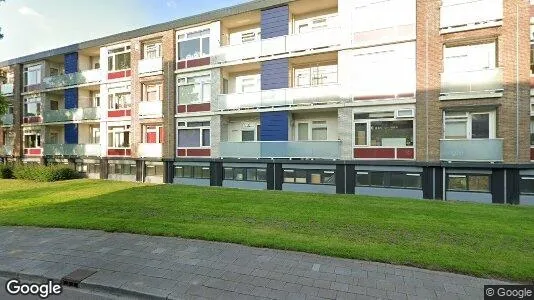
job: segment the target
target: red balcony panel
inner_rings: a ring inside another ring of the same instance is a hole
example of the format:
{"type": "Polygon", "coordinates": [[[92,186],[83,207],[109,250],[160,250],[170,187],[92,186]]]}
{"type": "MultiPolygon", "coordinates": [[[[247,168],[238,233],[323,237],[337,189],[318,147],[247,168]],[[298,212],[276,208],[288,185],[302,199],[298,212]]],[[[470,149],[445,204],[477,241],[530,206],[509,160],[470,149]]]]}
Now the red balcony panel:
{"type": "Polygon", "coordinates": [[[534,160],[534,148],[531,148],[530,151],[530,160],[534,160]]]}
{"type": "Polygon", "coordinates": [[[125,152],[126,156],[131,156],[131,149],[126,149],[125,152]]]}
{"type": "Polygon", "coordinates": [[[192,104],[187,106],[187,112],[197,112],[210,111],[211,109],[210,103],[204,103],[200,104],[192,104]]]}
{"type": "Polygon", "coordinates": [[[126,77],[130,77],[131,75],[131,70],[128,70],[124,73],[126,73],[126,77]]]}
{"type": "Polygon", "coordinates": [[[210,65],[211,61],[210,57],[206,57],[204,58],[194,59],[185,61],[181,61],[177,62],[177,69],[182,69],[198,67],[209,65],[210,65]]]}
{"type": "Polygon", "coordinates": [[[178,149],[177,152],[177,156],[181,157],[185,157],[187,152],[186,149],[178,149]]]}
{"type": "Polygon", "coordinates": [[[107,153],[109,157],[110,156],[130,156],[131,154],[131,149],[108,149],[107,153]]]}
{"type": "Polygon", "coordinates": [[[177,112],[180,113],[185,113],[187,110],[187,106],[185,105],[179,105],[177,108],[177,112]]]}
{"type": "Polygon", "coordinates": [[[125,112],[125,116],[131,116],[131,110],[126,110],[125,112]]]}
{"type": "Polygon", "coordinates": [[[23,123],[27,124],[30,123],[42,123],[42,117],[40,116],[31,116],[29,117],[24,117],[23,119],[23,123]]]}
{"type": "Polygon", "coordinates": [[[534,76],[531,76],[530,79],[530,87],[534,87],[534,76]]]}
{"type": "Polygon", "coordinates": [[[187,156],[194,157],[207,157],[211,156],[211,150],[209,149],[187,149],[187,156]]]}
{"type": "Polygon", "coordinates": [[[25,155],[34,156],[40,156],[42,152],[42,149],[40,148],[26,148],[24,149],[24,153],[25,155]]]}
{"type": "Polygon", "coordinates": [[[131,110],[127,109],[129,110],[116,110],[108,111],[108,117],[111,118],[126,117],[131,116],[131,110]]]}
{"type": "Polygon", "coordinates": [[[397,151],[397,158],[400,159],[414,159],[415,157],[415,153],[413,148],[398,148],[397,151]]]}
{"type": "Polygon", "coordinates": [[[109,80],[123,78],[131,76],[131,70],[125,70],[127,71],[121,70],[123,71],[112,72],[108,73],[108,78],[109,80]]]}
{"type": "Polygon", "coordinates": [[[354,158],[379,159],[395,159],[395,149],[393,148],[355,148],[354,151],[354,158]]]}
{"type": "Polygon", "coordinates": [[[177,69],[185,69],[186,67],[186,61],[181,61],[177,62],[177,69]]]}

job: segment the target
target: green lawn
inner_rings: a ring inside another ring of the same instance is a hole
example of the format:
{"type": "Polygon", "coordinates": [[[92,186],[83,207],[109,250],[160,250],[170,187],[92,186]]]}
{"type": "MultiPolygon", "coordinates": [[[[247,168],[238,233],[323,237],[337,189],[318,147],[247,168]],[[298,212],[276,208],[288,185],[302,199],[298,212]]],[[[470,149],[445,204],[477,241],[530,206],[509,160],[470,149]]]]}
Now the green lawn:
{"type": "Polygon", "coordinates": [[[145,185],[136,183],[82,180],[53,183],[41,183],[10,180],[0,180],[0,224],[93,229],[193,238],[239,243],[248,245],[302,251],[327,255],[393,263],[524,282],[534,281],[534,207],[526,207],[396,199],[347,195],[322,195],[280,192],[264,192],[202,187],[145,185]]]}

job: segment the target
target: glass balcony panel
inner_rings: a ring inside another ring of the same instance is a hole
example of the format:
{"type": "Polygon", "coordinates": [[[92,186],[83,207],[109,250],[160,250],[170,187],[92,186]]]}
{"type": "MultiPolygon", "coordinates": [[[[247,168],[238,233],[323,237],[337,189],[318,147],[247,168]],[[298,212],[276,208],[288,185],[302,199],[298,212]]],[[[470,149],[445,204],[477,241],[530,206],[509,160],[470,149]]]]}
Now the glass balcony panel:
{"type": "Polygon", "coordinates": [[[43,148],[45,156],[100,156],[100,144],[45,144],[43,148]]]}
{"type": "Polygon", "coordinates": [[[78,85],[90,83],[96,83],[101,81],[102,75],[100,69],[95,69],[91,70],[88,70],[75,73],[66,74],[43,78],[43,87],[46,89],[58,88],[78,85]]]}
{"type": "Polygon", "coordinates": [[[440,155],[440,159],[444,161],[503,161],[503,139],[457,139],[455,140],[441,140],[440,155]]]}
{"type": "Polygon", "coordinates": [[[139,102],[139,114],[142,116],[161,116],[162,114],[162,102],[160,101],[141,101],[143,102],[139,102]]]}
{"type": "Polygon", "coordinates": [[[260,141],[256,142],[221,142],[221,157],[257,158],[313,158],[336,159],[340,159],[340,149],[341,143],[338,141],[285,141],[263,142],[260,141]]]}
{"type": "Polygon", "coordinates": [[[338,27],[324,29],[311,31],[306,33],[296,34],[291,35],[287,36],[287,51],[291,52],[314,49],[332,46],[336,46],[341,44],[342,40],[342,30],[338,27]]]}
{"type": "Polygon", "coordinates": [[[141,157],[161,158],[162,156],[162,144],[156,143],[140,143],[138,146],[138,156],[141,157]]]}
{"type": "Polygon", "coordinates": [[[96,120],[100,119],[100,109],[95,107],[90,108],[67,109],[55,110],[49,110],[44,112],[44,121],[47,123],[77,121],[92,120],[96,120]]]}
{"type": "Polygon", "coordinates": [[[159,72],[163,70],[163,61],[162,57],[158,57],[160,58],[144,59],[139,61],[139,74],[158,72],[159,72]]]}
{"type": "Polygon", "coordinates": [[[441,93],[444,94],[467,93],[494,92],[497,90],[503,89],[503,72],[501,68],[497,68],[495,69],[489,69],[464,72],[447,72],[441,74],[441,93]]]}

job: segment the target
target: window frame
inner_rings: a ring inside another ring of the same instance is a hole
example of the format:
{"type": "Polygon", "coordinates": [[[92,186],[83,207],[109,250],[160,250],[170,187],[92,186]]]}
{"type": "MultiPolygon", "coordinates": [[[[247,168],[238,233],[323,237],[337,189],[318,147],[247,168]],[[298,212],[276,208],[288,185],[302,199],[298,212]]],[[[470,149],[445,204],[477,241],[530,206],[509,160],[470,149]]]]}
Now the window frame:
{"type": "Polygon", "coordinates": [[[390,109],[392,110],[385,109],[382,111],[356,112],[353,111],[352,116],[353,120],[352,125],[352,143],[353,147],[358,148],[416,148],[416,124],[414,116],[406,117],[399,116],[397,113],[397,110],[406,110],[406,108],[400,108],[398,109],[390,109]],[[405,121],[412,121],[412,138],[411,145],[399,146],[378,146],[372,145],[372,122],[402,122],[405,121]],[[366,124],[366,141],[365,145],[360,145],[356,144],[356,124],[366,124]],[[376,118],[372,118],[369,116],[365,119],[355,118],[358,114],[362,115],[366,114],[371,115],[373,114],[378,115],[376,118]],[[381,114],[385,115],[382,117],[378,116],[381,114]],[[388,113],[391,116],[387,116],[388,113]]]}
{"type": "Polygon", "coordinates": [[[207,103],[211,103],[212,96],[211,85],[212,80],[211,73],[207,72],[202,72],[204,73],[200,73],[185,75],[180,75],[176,77],[176,99],[177,105],[186,105],[207,103]],[[194,86],[199,85],[199,89],[200,93],[198,99],[189,103],[183,104],[180,100],[180,87],[191,86],[196,87],[194,86]],[[209,99],[205,101],[204,89],[205,85],[209,86],[209,99]],[[193,79],[195,78],[206,78],[205,80],[201,80],[198,82],[193,79]]]}
{"type": "Polygon", "coordinates": [[[177,120],[176,133],[176,145],[177,149],[211,149],[211,120],[207,119],[199,119],[197,120],[177,120]],[[188,146],[180,147],[179,134],[179,130],[199,130],[199,147],[193,146],[188,146]],[[210,140],[209,145],[205,145],[203,139],[205,130],[209,132],[210,140]],[[201,126],[190,126],[191,123],[201,123],[201,126]]]}
{"type": "Polygon", "coordinates": [[[459,192],[480,193],[491,193],[492,179],[490,174],[476,173],[450,173],[446,174],[446,191],[449,192],[459,192]],[[487,190],[470,190],[470,178],[473,177],[483,177],[481,176],[487,177],[488,181],[488,186],[487,190]],[[450,186],[450,180],[451,176],[453,178],[464,178],[465,176],[466,182],[466,188],[464,189],[451,189],[450,186]]]}
{"type": "Polygon", "coordinates": [[[39,132],[29,132],[27,133],[23,133],[23,148],[26,149],[31,149],[42,148],[42,142],[41,133],[39,132]],[[26,138],[30,136],[35,136],[35,147],[28,147],[27,145],[26,138]]]}
{"type": "Polygon", "coordinates": [[[142,97],[141,101],[144,102],[161,102],[163,98],[162,95],[163,87],[163,83],[161,82],[152,82],[150,83],[142,83],[142,97]],[[149,100],[148,93],[150,92],[154,92],[154,90],[158,94],[157,98],[159,98],[156,100],[149,100]]]}
{"type": "Polygon", "coordinates": [[[283,170],[283,179],[282,177],[283,184],[302,184],[324,186],[336,186],[336,174],[335,170],[331,169],[302,169],[288,168],[283,170]],[[318,173],[321,177],[321,183],[313,183],[312,179],[312,175],[317,175],[318,173]],[[293,180],[288,180],[291,178],[286,177],[286,173],[294,173],[293,180]],[[329,183],[324,179],[328,178],[332,178],[333,175],[333,181],[329,183]],[[325,174],[331,174],[329,176],[325,174]]]}
{"type": "Polygon", "coordinates": [[[108,111],[127,110],[132,108],[132,104],[131,85],[115,88],[108,88],[108,111]],[[119,99],[118,96],[125,96],[124,99],[119,99]]]}
{"type": "Polygon", "coordinates": [[[185,165],[174,165],[174,178],[180,178],[201,179],[211,179],[211,170],[210,166],[185,165]],[[190,170],[189,175],[190,176],[185,176],[185,172],[184,171],[186,167],[190,170]],[[182,169],[182,172],[177,171],[177,169],[182,169]],[[200,171],[200,175],[197,175],[198,171],[200,171]],[[207,170],[208,171],[207,175],[206,175],[205,171],[207,170]],[[178,174],[182,174],[181,176],[178,174]]]}
{"type": "Polygon", "coordinates": [[[223,170],[223,180],[239,181],[252,182],[267,182],[267,167],[224,167],[223,170]],[[236,179],[236,170],[241,170],[243,175],[243,179],[236,179]],[[258,175],[260,169],[265,175],[265,180],[258,180],[258,175]],[[254,171],[255,177],[254,175],[254,179],[249,178],[249,171],[254,171]],[[230,174],[233,176],[226,176],[230,174]]]}
{"type": "Polygon", "coordinates": [[[176,60],[177,62],[203,58],[211,56],[211,34],[212,32],[210,24],[205,26],[198,27],[177,31],[176,32],[176,60]],[[187,57],[183,59],[180,59],[180,43],[194,40],[199,39],[199,54],[191,57],[187,57]],[[208,40],[208,53],[203,53],[204,40],[207,36],[208,40]],[[189,35],[193,35],[193,37],[189,37],[189,35]],[[200,36],[196,36],[197,33],[200,36]]]}
{"type": "Polygon", "coordinates": [[[131,125],[123,125],[121,126],[108,126],[108,149],[130,149],[132,145],[132,134],[131,125]],[[115,139],[117,137],[117,133],[119,138],[118,140],[119,142],[122,140],[121,146],[116,146],[115,139]],[[128,132],[128,143],[126,146],[125,141],[125,133],[128,132]],[[112,135],[110,139],[110,134],[112,135]]]}
{"type": "Polygon", "coordinates": [[[160,41],[147,41],[142,44],[143,46],[143,60],[148,59],[154,59],[161,58],[162,56],[162,42],[160,41]],[[154,51],[156,55],[155,57],[149,57],[149,52],[151,52],[154,51]],[[153,48],[155,49],[150,49],[153,48]]]}
{"type": "Polygon", "coordinates": [[[490,139],[496,139],[496,111],[474,111],[472,112],[468,111],[462,112],[455,112],[459,114],[455,116],[447,116],[447,111],[443,111],[443,124],[442,122],[443,133],[442,138],[445,140],[464,140],[464,138],[454,139],[446,138],[446,129],[447,121],[462,120],[466,119],[466,136],[465,140],[490,139]],[[489,117],[489,138],[473,138],[472,135],[473,130],[472,125],[472,115],[483,115],[488,113],[489,117]],[[464,113],[464,115],[459,115],[460,113],[464,113]]]}
{"type": "Polygon", "coordinates": [[[23,74],[23,83],[24,87],[32,86],[41,84],[42,82],[43,76],[42,71],[43,73],[43,67],[42,63],[37,63],[39,64],[35,64],[29,65],[24,67],[23,74]],[[36,73],[35,75],[36,83],[32,84],[28,84],[29,80],[28,81],[30,73],[36,73]]]}
{"type": "Polygon", "coordinates": [[[422,180],[423,176],[422,172],[393,171],[388,171],[366,170],[357,170],[355,173],[355,186],[358,187],[381,188],[399,189],[414,190],[422,190],[422,180]],[[397,186],[392,184],[392,179],[394,175],[401,175],[419,178],[419,187],[407,186],[397,186]],[[382,180],[383,184],[379,185],[373,184],[372,177],[374,175],[380,174],[380,172],[384,176],[382,180]],[[367,180],[368,184],[360,185],[359,183],[358,185],[359,175],[367,175],[367,180]]]}
{"type": "Polygon", "coordinates": [[[322,86],[335,85],[339,83],[339,66],[337,61],[326,61],[313,64],[307,64],[297,65],[293,66],[292,70],[293,80],[293,87],[298,88],[315,87],[322,86]],[[303,85],[298,85],[299,81],[298,77],[300,72],[305,72],[308,77],[307,80],[308,83],[303,85]],[[329,78],[329,75],[335,76],[335,81],[329,82],[323,82],[329,78]],[[335,72],[331,72],[330,68],[335,68],[335,72]]]}
{"type": "Polygon", "coordinates": [[[132,65],[131,56],[131,46],[127,45],[122,46],[109,48],[107,53],[108,63],[107,72],[117,72],[122,71],[131,70],[132,65]],[[117,57],[118,55],[122,55],[125,54],[129,54],[128,63],[128,67],[122,69],[118,69],[116,65],[117,63],[117,57]],[[112,69],[108,68],[110,67],[110,63],[111,61],[112,69]],[[123,50],[121,51],[117,51],[121,49],[123,50]]]}

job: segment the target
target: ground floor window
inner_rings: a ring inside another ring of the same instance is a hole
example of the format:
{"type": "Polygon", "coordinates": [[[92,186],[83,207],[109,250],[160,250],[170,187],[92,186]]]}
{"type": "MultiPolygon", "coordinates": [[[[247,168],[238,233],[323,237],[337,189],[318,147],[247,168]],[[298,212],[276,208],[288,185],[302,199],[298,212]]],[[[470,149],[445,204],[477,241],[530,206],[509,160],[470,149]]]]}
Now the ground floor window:
{"type": "Polygon", "coordinates": [[[163,165],[146,165],[145,168],[145,172],[146,176],[163,176],[163,165]]]}
{"type": "Polygon", "coordinates": [[[210,121],[192,121],[190,122],[178,122],[178,148],[185,148],[206,147],[210,147],[210,121]]]}
{"type": "Polygon", "coordinates": [[[447,174],[447,191],[458,191],[481,192],[490,192],[490,175],[480,174],[447,174]]]}
{"type": "Polygon", "coordinates": [[[267,172],[265,168],[224,168],[224,179],[227,180],[244,181],[267,182],[267,172]]]}
{"type": "Polygon", "coordinates": [[[92,163],[76,162],[76,170],[81,173],[100,173],[100,164],[96,163],[92,163]]]}
{"type": "Polygon", "coordinates": [[[131,126],[127,125],[125,126],[109,127],[108,140],[109,138],[109,147],[112,148],[129,148],[130,146],[130,127],[131,126]]]}
{"type": "Polygon", "coordinates": [[[414,146],[414,121],[412,116],[406,117],[400,115],[394,111],[388,111],[390,112],[360,113],[354,115],[354,146],[400,147],[414,146]]]}
{"type": "Polygon", "coordinates": [[[444,139],[484,139],[495,138],[495,112],[445,112],[444,117],[444,139]]]}
{"type": "Polygon", "coordinates": [[[316,170],[288,169],[284,169],[284,182],[287,183],[309,184],[320,185],[335,185],[335,170],[316,170]]]}
{"type": "Polygon", "coordinates": [[[185,178],[206,179],[210,179],[210,167],[208,166],[175,166],[175,178],[185,178]]]}
{"type": "Polygon", "coordinates": [[[530,194],[534,195],[534,176],[522,176],[520,182],[520,193],[523,194],[530,194]]]}
{"type": "Polygon", "coordinates": [[[403,188],[410,189],[422,189],[422,182],[421,173],[394,172],[396,171],[357,171],[356,174],[356,186],[371,187],[403,188]]]}
{"type": "Polygon", "coordinates": [[[109,168],[108,170],[109,174],[122,175],[136,175],[137,171],[137,167],[136,164],[121,164],[111,163],[109,164],[109,168]]]}
{"type": "Polygon", "coordinates": [[[40,134],[31,134],[27,135],[24,135],[24,147],[27,148],[36,148],[41,147],[41,138],[40,134]]]}

